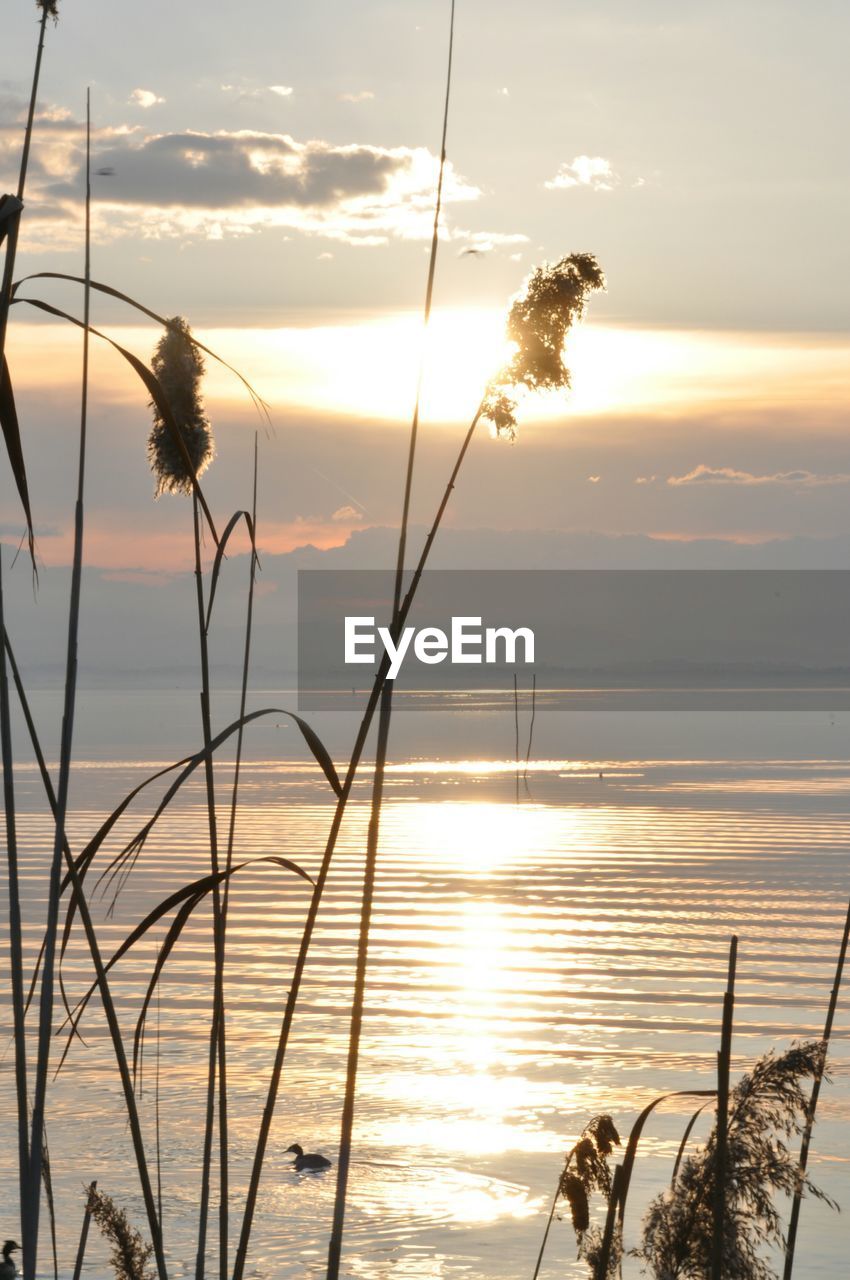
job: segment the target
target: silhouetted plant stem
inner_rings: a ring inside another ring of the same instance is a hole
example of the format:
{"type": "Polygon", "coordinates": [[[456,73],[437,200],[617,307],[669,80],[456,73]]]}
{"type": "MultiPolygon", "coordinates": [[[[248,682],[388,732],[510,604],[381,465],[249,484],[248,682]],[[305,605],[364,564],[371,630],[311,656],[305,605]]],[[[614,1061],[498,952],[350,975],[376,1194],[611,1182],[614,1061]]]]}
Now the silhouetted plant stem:
{"type": "MultiPolygon", "coordinates": [[[[258,437],[255,432],[254,444],[252,502],[250,533],[251,541],[249,579],[240,699],[239,726],[237,733],[234,771],[225,862],[225,869],[228,873],[223,886],[221,913],[221,937],[222,967],[225,963],[227,918],[230,886],[229,873],[232,868],[244,732],[250,665],[257,564],[256,542],[258,465],[258,437]]],[[[229,1223],[227,1123],[219,1127],[221,1179],[220,1228],[220,1274],[223,1279],[227,1276],[229,1223]]],[[[224,1095],[226,1088],[226,1064],[223,1036],[220,1046],[220,1086],[224,1095]]]]}
{"type": "Polygon", "coordinates": [[[559,1186],[556,1187],[546,1225],[532,1278],[532,1280],[537,1280],[540,1271],[545,1250],[547,1243],[559,1196],[559,1186]]]}
{"type": "Polygon", "coordinates": [[[72,1280],[81,1280],[82,1271],[92,1214],[92,1199],[97,1188],[97,1181],[95,1180],[90,1185],[87,1192],[86,1203],[72,1280]]]}
{"type": "MultiPolygon", "coordinates": [[[[24,1005],[23,954],[15,797],[6,647],[4,643],[0,657],[0,751],[3,768],[3,787],[8,881],[10,962],[14,1039],[19,1183],[22,1191],[20,1211],[22,1240],[27,1243],[30,1228],[23,1195],[24,1189],[28,1184],[29,1148],[29,1120],[26,1030],[24,1005]]],[[[2,546],[0,546],[0,633],[5,639],[2,581],[2,546]]]]}
{"type": "MultiPolygon", "coordinates": [[[[119,1023],[94,925],[76,865],[66,840],[63,841],[63,851],[74,898],[92,958],[99,992],[116,1058],[139,1178],[155,1253],[160,1280],[168,1280],[162,1247],[161,1227],[151,1186],[136,1098],[119,1023]]],[[[54,819],[58,810],[57,802],[12,646],[6,631],[5,647],[17,692],[54,819]]]]}
{"type": "Polygon", "coordinates": [[[714,1226],[711,1261],[711,1280],[722,1280],[725,1230],[726,1177],[728,1153],[727,1149],[729,1088],[737,950],[737,936],[731,938],[728,966],[727,985],[724,995],[721,1040],[721,1046],[718,1055],[717,1113],[716,1130],[716,1173],[714,1189],[714,1226]]]}
{"type": "MultiPolygon", "coordinates": [[[[332,821],[296,958],[256,1145],[232,1280],[242,1280],[249,1244],[260,1181],[296,1004],[323,893],[347,805],[368,735],[389,667],[389,658],[385,653],[378,670],[359,727],[332,821]]],[[[483,400],[466,433],[407,592],[401,604],[398,626],[404,626],[460,470],[482,413],[483,400]]]]}
{"type": "MultiPolygon", "coordinates": [[[[218,1075],[219,1124],[223,1131],[222,1146],[225,1151],[227,1141],[225,1041],[223,983],[222,920],[220,887],[217,881],[213,889],[214,981],[213,1010],[210,1034],[206,1114],[203,1147],[198,1239],[196,1262],[196,1280],[201,1280],[204,1274],[210,1191],[213,1132],[216,1096],[216,1080],[218,1075]]],[[[209,834],[211,873],[217,877],[219,870],[218,841],[213,760],[211,742],[210,682],[207,625],[202,572],[200,507],[193,490],[193,523],[196,589],[202,686],[200,699],[205,758],[204,762],[209,834]]],[[[220,1172],[222,1195],[226,1192],[226,1170],[224,1166],[220,1172]]]]}
{"type": "Polygon", "coordinates": [[[527,777],[532,749],[534,728],[536,713],[536,672],[532,676],[531,711],[531,715],[529,729],[529,733],[525,763],[524,773],[524,777],[527,777]]]}
{"type": "Polygon", "coordinates": [[[822,1037],[823,1050],[820,1067],[813,1081],[807,1117],[802,1137],[798,1169],[798,1184],[793,1198],[786,1243],[783,1280],[791,1280],[799,1221],[802,1194],[807,1166],[809,1150],[821,1085],[825,1071],[829,1044],[840,990],[850,934],[850,908],[849,904],[822,1037]]]}
{"type": "MultiPolygon", "coordinates": [[[[56,934],[58,920],[62,859],[67,815],[76,691],[77,656],[82,570],[84,519],[84,493],[87,427],[90,292],[87,284],[84,291],[84,331],[80,425],[71,591],[67,643],[65,685],[54,845],[49,878],[47,923],[39,1005],[38,1040],[33,1101],[30,1153],[25,1196],[28,1202],[30,1240],[24,1240],[24,1280],[35,1280],[46,1087],[52,1027],[56,934]]],[[[87,96],[85,279],[90,280],[90,226],[91,204],[90,166],[90,104],[87,96]]]]}
{"type": "Polygon", "coordinates": [[[339,1273],[347,1189],[350,1164],[357,1074],[368,957],[368,947],[380,827],[380,818],[392,703],[392,684],[386,679],[381,692],[376,754],[376,767],[368,832],[355,981],[354,987],[345,1092],[341,1123],[341,1138],[338,1162],[335,1204],[328,1258],[327,1280],[335,1280],[339,1273]]]}
{"type": "Polygon", "coordinates": [[[439,241],[439,223],[441,214],[443,185],[447,154],[446,150],[451,86],[455,14],[455,0],[451,0],[447,69],[437,190],[423,317],[423,342],[420,355],[415,402],[410,434],[402,514],[400,525],[393,606],[394,619],[399,610],[406,553],[406,547],[415,458],[417,442],[425,358],[424,338],[430,321],[439,241]]]}
{"type": "MultiPolygon", "coordinates": [[[[9,717],[8,678],[4,645],[0,658],[0,752],[2,756],[4,801],[9,882],[9,909],[10,961],[15,1049],[15,1068],[21,1232],[25,1274],[29,1266],[34,1271],[37,1243],[34,1236],[38,1226],[31,1220],[29,1199],[32,1183],[29,1175],[30,1155],[26,1032],[24,1014],[22,934],[17,855],[16,820],[13,773],[13,754],[9,717]]],[[[11,219],[6,238],[3,274],[0,290],[0,371],[3,366],[21,213],[20,209],[11,219]]],[[[20,203],[24,196],[48,13],[48,6],[43,6],[19,173],[17,198],[20,203]]],[[[0,572],[0,635],[4,635],[2,574],[0,572]]]]}
{"type": "Polygon", "coordinates": [[[624,1206],[627,1193],[627,1175],[624,1165],[617,1165],[613,1172],[612,1184],[599,1258],[596,1269],[595,1280],[608,1280],[618,1218],[617,1210],[619,1206],[624,1206]]]}
{"type": "MultiPolygon", "coordinates": [[[[328,1255],[328,1280],[337,1280],[339,1272],[352,1141],[356,1085],[368,956],[368,946],[380,829],[380,822],[392,707],[393,683],[386,680],[382,686],[363,887],[357,959],[351,1018],[345,1095],[343,1104],[334,1211],[328,1255]]],[[[411,425],[395,577],[391,626],[397,640],[399,630],[408,525],[419,421],[424,364],[424,340],[430,320],[437,258],[450,98],[454,31],[455,4],[452,0],[450,12],[449,41],[439,172],[423,319],[423,349],[420,360],[414,409],[411,425]]]]}
{"type": "MultiPolygon", "coordinates": [[[[17,195],[19,202],[24,199],[34,119],[45,39],[45,29],[51,6],[43,4],[33,76],[19,172],[17,195]]],[[[0,290],[0,368],[3,360],[18,240],[20,217],[19,213],[12,221],[8,232],[2,286],[0,290]]]]}

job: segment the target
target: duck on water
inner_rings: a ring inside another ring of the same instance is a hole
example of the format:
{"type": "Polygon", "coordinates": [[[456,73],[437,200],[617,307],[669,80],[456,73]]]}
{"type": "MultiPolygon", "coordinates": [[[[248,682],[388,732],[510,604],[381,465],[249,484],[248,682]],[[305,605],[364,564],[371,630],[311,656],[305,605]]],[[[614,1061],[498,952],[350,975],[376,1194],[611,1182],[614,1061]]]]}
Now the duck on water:
{"type": "Polygon", "coordinates": [[[305,1154],[302,1147],[296,1143],[287,1148],[287,1153],[293,1153],[295,1157],[294,1165],[295,1171],[321,1171],[331,1167],[331,1161],[321,1154],[309,1153],[305,1154]]]}
{"type": "Polygon", "coordinates": [[[10,1255],[14,1251],[19,1250],[19,1245],[15,1242],[11,1240],[7,1240],[4,1245],[2,1251],[2,1262],[0,1262],[0,1280],[14,1280],[18,1273],[15,1264],[10,1255]]]}

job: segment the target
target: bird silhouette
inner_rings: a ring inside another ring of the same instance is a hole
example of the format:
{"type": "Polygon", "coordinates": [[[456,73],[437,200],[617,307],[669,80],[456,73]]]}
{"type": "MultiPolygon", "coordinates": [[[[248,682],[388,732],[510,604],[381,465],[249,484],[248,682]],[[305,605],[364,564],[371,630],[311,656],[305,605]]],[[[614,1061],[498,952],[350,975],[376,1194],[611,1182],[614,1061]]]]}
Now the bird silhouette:
{"type": "Polygon", "coordinates": [[[14,1280],[14,1277],[18,1275],[16,1266],[10,1255],[14,1251],[19,1250],[19,1245],[15,1242],[11,1240],[7,1240],[4,1245],[2,1251],[2,1262],[0,1262],[0,1280],[14,1280]]]}
{"type": "Polygon", "coordinates": [[[302,1147],[296,1143],[287,1148],[287,1152],[295,1155],[294,1167],[296,1171],[320,1171],[331,1167],[331,1161],[322,1155],[313,1153],[305,1154],[302,1147]]]}

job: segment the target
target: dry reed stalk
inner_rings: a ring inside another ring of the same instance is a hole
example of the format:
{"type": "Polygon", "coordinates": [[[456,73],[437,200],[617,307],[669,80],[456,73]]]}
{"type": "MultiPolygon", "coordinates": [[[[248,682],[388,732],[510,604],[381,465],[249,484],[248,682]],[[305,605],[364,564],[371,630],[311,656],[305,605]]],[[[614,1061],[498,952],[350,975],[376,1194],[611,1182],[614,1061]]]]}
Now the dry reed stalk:
{"type": "Polygon", "coordinates": [[[714,1231],[711,1261],[711,1280],[722,1280],[724,1251],[726,1204],[726,1186],[728,1151],[728,1113],[735,982],[738,938],[733,935],[731,939],[728,964],[727,985],[724,995],[720,1051],[718,1057],[717,1113],[716,1130],[716,1171],[714,1185],[714,1231]]]}
{"type": "Polygon", "coordinates": [[[532,676],[531,707],[531,716],[530,720],[528,741],[525,761],[524,776],[527,778],[532,749],[536,712],[536,672],[532,676]]]}
{"type": "MultiPolygon", "coordinates": [[[[10,938],[10,960],[14,1030],[18,1165],[20,1184],[20,1218],[24,1275],[34,1275],[37,1246],[37,1206],[33,1217],[30,1170],[31,1157],[29,1131],[27,1048],[24,1010],[22,932],[17,853],[17,838],[13,775],[14,759],[9,720],[9,695],[5,644],[0,644],[0,743],[4,780],[3,784],[9,884],[10,938]]],[[[25,192],[34,119],[48,16],[56,17],[56,0],[38,0],[42,11],[20,166],[15,209],[4,228],[5,254],[0,297],[0,373],[5,401],[14,417],[12,388],[5,359],[5,345],[23,200],[25,192]]],[[[27,519],[30,549],[34,557],[32,522],[22,456],[15,458],[9,452],[27,519]]],[[[5,637],[2,575],[0,571],[0,636],[5,637]]],[[[41,1162],[39,1157],[36,1198],[40,1195],[41,1162]]],[[[16,421],[14,435],[19,440],[16,421]]]]}
{"type": "MultiPolygon", "coordinates": [[[[226,878],[224,882],[221,906],[221,953],[222,971],[226,960],[227,924],[230,882],[229,876],[232,869],[244,735],[244,721],[246,713],[253,626],[253,614],[258,560],[256,548],[258,468],[258,438],[255,432],[254,444],[252,506],[250,520],[246,515],[250,536],[250,562],[239,714],[240,725],[237,732],[236,749],[225,861],[226,878]]],[[[222,1123],[219,1129],[220,1151],[220,1167],[222,1171],[220,1206],[220,1273],[223,1278],[227,1276],[229,1227],[227,1125],[222,1123]]],[[[226,1060],[222,1045],[220,1052],[221,1088],[226,1100],[226,1060]]]]}
{"type": "Polygon", "coordinates": [[[86,1197],[86,1204],[77,1252],[72,1280],[81,1280],[82,1271],[92,1215],[93,1197],[97,1189],[97,1181],[95,1180],[88,1186],[86,1197]]]}
{"type": "MultiPolygon", "coordinates": [[[[23,1193],[28,1183],[29,1153],[29,1122],[27,1048],[24,997],[22,922],[21,913],[16,814],[7,663],[7,644],[2,643],[0,655],[0,751],[2,755],[4,811],[6,835],[6,857],[8,880],[10,961],[14,1043],[18,1166],[21,1191],[21,1240],[27,1240],[30,1229],[23,1193]]],[[[2,546],[0,546],[0,636],[6,637],[3,603],[2,574],[2,546]]]]}
{"type": "Polygon", "coordinates": [[[595,1190],[601,1191],[610,1201],[613,1189],[607,1161],[615,1145],[620,1145],[620,1136],[610,1115],[597,1115],[590,1121],[565,1157],[564,1165],[557,1182],[532,1279],[537,1280],[542,1264],[551,1226],[559,1199],[566,1199],[570,1207],[572,1222],[579,1247],[580,1256],[584,1255],[587,1234],[590,1227],[589,1196],[595,1190]]]}
{"type": "Polygon", "coordinates": [[[827,1057],[842,979],[850,934],[850,908],[849,904],[822,1037],[823,1051],[821,1062],[813,1083],[805,1125],[802,1136],[798,1168],[798,1182],[794,1192],[785,1249],[783,1280],[791,1280],[802,1197],[806,1174],[809,1150],[821,1085],[825,1073],[827,1057]]]}
{"type": "MultiPolygon", "coordinates": [[[[65,682],[54,841],[49,880],[47,918],[39,1000],[38,1037],[34,1081],[30,1154],[24,1193],[27,1205],[30,1232],[29,1247],[24,1254],[24,1280],[35,1280],[46,1091],[52,1028],[56,940],[70,778],[77,677],[77,652],[82,574],[84,521],[84,497],[87,431],[90,293],[86,287],[84,301],[84,327],[80,423],[70,606],[67,639],[65,682]]],[[[91,182],[90,178],[91,134],[90,96],[87,91],[85,231],[85,280],[90,279],[91,209],[91,182]]]]}
{"type": "MultiPolygon", "coordinates": [[[[95,989],[99,992],[116,1058],[136,1162],[157,1259],[158,1270],[161,1280],[167,1280],[164,1259],[161,1252],[161,1231],[151,1188],[137,1104],[123,1040],[94,925],[85,895],[80,872],[65,839],[64,848],[66,875],[64,887],[71,887],[73,908],[79,912],[96,975],[95,989]]],[[[57,810],[56,800],[32,714],[7,631],[4,635],[4,647],[14,679],[17,693],[50,806],[55,818],[57,810]]]]}
{"type": "MultiPolygon", "coordinates": [[[[328,1255],[328,1280],[335,1280],[339,1273],[354,1116],[355,1092],[368,954],[368,946],[378,849],[381,809],[392,707],[393,684],[386,680],[382,688],[364,876],[345,1091],[341,1121],[341,1130],[333,1220],[328,1255]]],[[[439,243],[439,227],[447,152],[447,136],[451,88],[455,21],[455,0],[451,0],[445,96],[443,107],[440,159],[424,306],[422,340],[414,409],[411,423],[393,597],[392,626],[397,633],[398,628],[406,553],[406,546],[419,422],[425,356],[424,341],[430,320],[439,243]]]]}
{"type": "MultiPolygon", "coordinates": [[[[28,109],[27,121],[25,126],[17,192],[17,201],[23,202],[25,191],[34,120],[44,47],[46,25],[49,17],[58,18],[56,0],[36,0],[42,11],[39,27],[39,34],[28,109]]],[[[11,300],[21,212],[13,219],[8,232],[2,284],[0,288],[0,367],[3,362],[9,310],[11,300]]]]}
{"type": "MultiPolygon", "coordinates": [[[[385,652],[378,669],[358,730],[345,776],[342,783],[301,939],[291,980],[255,1150],[232,1280],[242,1280],[246,1261],[261,1176],[295,1008],[323,893],[349,797],[389,668],[389,659],[385,652]]],[[[503,416],[501,399],[492,387],[488,387],[466,431],[399,611],[398,628],[404,627],[464,461],[482,416],[488,418],[500,432],[515,429],[516,419],[503,416]]],[[[574,255],[553,268],[557,271],[567,264],[574,269],[574,297],[570,308],[573,321],[582,313],[588,293],[605,286],[602,274],[591,255],[574,255]]]]}

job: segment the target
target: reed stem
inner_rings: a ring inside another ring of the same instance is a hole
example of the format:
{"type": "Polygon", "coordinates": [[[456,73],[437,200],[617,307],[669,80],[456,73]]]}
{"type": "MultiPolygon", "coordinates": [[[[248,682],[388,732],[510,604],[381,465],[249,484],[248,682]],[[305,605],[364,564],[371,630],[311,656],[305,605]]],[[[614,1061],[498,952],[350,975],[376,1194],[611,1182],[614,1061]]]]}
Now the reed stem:
{"type": "MultiPolygon", "coordinates": [[[[44,46],[48,9],[46,5],[42,7],[42,15],[39,26],[39,35],[20,165],[17,197],[20,202],[24,199],[35,112],[44,46]]],[[[2,286],[0,286],[0,367],[2,367],[15,266],[20,218],[20,214],[13,219],[8,232],[2,286]]]]}
{"type": "Polygon", "coordinates": [[[848,909],[822,1037],[823,1049],[820,1068],[814,1079],[805,1126],[802,1137],[798,1169],[798,1180],[793,1199],[786,1244],[783,1280],[791,1280],[802,1197],[811,1139],[822,1080],[825,1072],[828,1049],[839,995],[850,934],[850,904],[848,909]]]}
{"type": "MultiPolygon", "coordinates": [[[[25,1210],[24,1189],[28,1184],[29,1146],[28,1122],[29,1118],[28,1093],[27,1048],[24,997],[22,920],[21,914],[16,815],[6,647],[4,643],[0,655],[0,751],[2,755],[4,808],[7,845],[10,962],[13,1014],[19,1181],[21,1192],[21,1236],[26,1243],[30,1224],[25,1210]]],[[[0,634],[5,637],[2,578],[2,549],[0,545],[0,634]]]]}
{"type": "Polygon", "coordinates": [[[92,1198],[97,1188],[97,1181],[95,1180],[90,1185],[87,1192],[86,1204],[73,1275],[73,1280],[81,1280],[82,1271],[92,1214],[92,1198]]]}
{"type": "MultiPolygon", "coordinates": [[[[351,1018],[345,1095],[343,1104],[334,1211],[328,1256],[327,1280],[337,1280],[340,1264],[353,1131],[356,1086],[368,957],[368,947],[377,863],[381,813],[392,708],[393,684],[386,679],[382,686],[363,887],[357,959],[351,1018]]],[[[455,3],[451,0],[448,57],[442,128],[441,151],[423,319],[423,338],[414,409],[411,425],[393,597],[392,626],[397,640],[405,561],[408,525],[420,412],[425,353],[424,344],[430,319],[439,241],[439,224],[445,168],[454,35],[455,3]]]]}
{"type": "MultiPolygon", "coordinates": [[[[220,889],[217,881],[213,889],[214,981],[213,1011],[210,1034],[206,1113],[204,1133],[196,1271],[196,1280],[204,1280],[209,1205],[217,1072],[218,1082],[219,1120],[222,1150],[227,1150],[226,1082],[223,977],[222,918],[220,889]]],[[[193,490],[193,524],[196,590],[202,687],[200,700],[205,757],[204,762],[209,834],[211,871],[215,877],[219,872],[218,841],[213,760],[211,746],[210,680],[207,626],[202,573],[200,508],[198,500],[193,490]]],[[[226,1200],[227,1188],[226,1164],[220,1171],[221,1197],[226,1200]]]]}
{"type": "MultiPolygon", "coordinates": [[[[3,768],[3,783],[9,883],[10,941],[10,959],[15,1050],[15,1068],[20,1194],[20,1219],[25,1275],[28,1268],[34,1274],[37,1245],[37,1207],[35,1223],[31,1220],[30,1205],[31,1188],[26,1027],[24,1015],[22,929],[17,854],[17,840],[13,772],[14,757],[10,731],[8,681],[5,644],[0,655],[0,752],[3,768]]],[[[6,239],[2,284],[0,288],[0,371],[3,367],[21,214],[20,210],[11,220],[6,239]]],[[[22,202],[24,196],[42,60],[48,11],[43,6],[19,173],[17,199],[22,202]]],[[[2,569],[0,564],[0,636],[4,637],[2,569]]]]}
{"type": "MultiPolygon", "coordinates": [[[[389,666],[389,659],[385,653],[376,675],[358,731],[335,811],[304,927],[294,968],[257,1140],[232,1280],[242,1280],[249,1244],[262,1170],[270,1133],[295,1008],[327,877],[348,801],[389,666]]],[[[404,626],[457,479],[483,411],[482,400],[467,430],[408,589],[400,607],[399,628],[404,626]]]]}
{"type": "Polygon", "coordinates": [[[29,1241],[24,1241],[24,1280],[35,1280],[46,1090],[52,1027],[56,938],[61,886],[61,869],[67,817],[76,693],[78,639],[83,557],[85,464],[86,458],[89,355],[91,204],[90,158],[90,95],[87,91],[84,327],[80,424],[71,591],[67,643],[65,685],[54,844],[49,878],[47,924],[39,1003],[38,1041],[33,1102],[30,1153],[25,1194],[29,1221],[29,1241]]]}
{"type": "MultiPolygon", "coordinates": [[[[66,839],[63,844],[65,860],[74,898],[92,958],[98,988],[116,1058],[136,1162],[160,1280],[168,1280],[162,1245],[161,1227],[152,1191],[137,1104],[127,1057],[113,1000],[94,925],[77,868],[66,839]]],[[[18,696],[54,818],[57,813],[57,802],[12,646],[7,631],[4,636],[4,646],[13,675],[18,696]]]]}
{"type": "Polygon", "coordinates": [[[725,1232],[726,1182],[728,1154],[728,1112],[735,983],[738,939],[735,935],[731,938],[728,965],[727,986],[724,994],[720,1052],[718,1057],[717,1115],[716,1126],[716,1166],[714,1190],[714,1225],[711,1260],[711,1280],[722,1280],[725,1232]]]}

